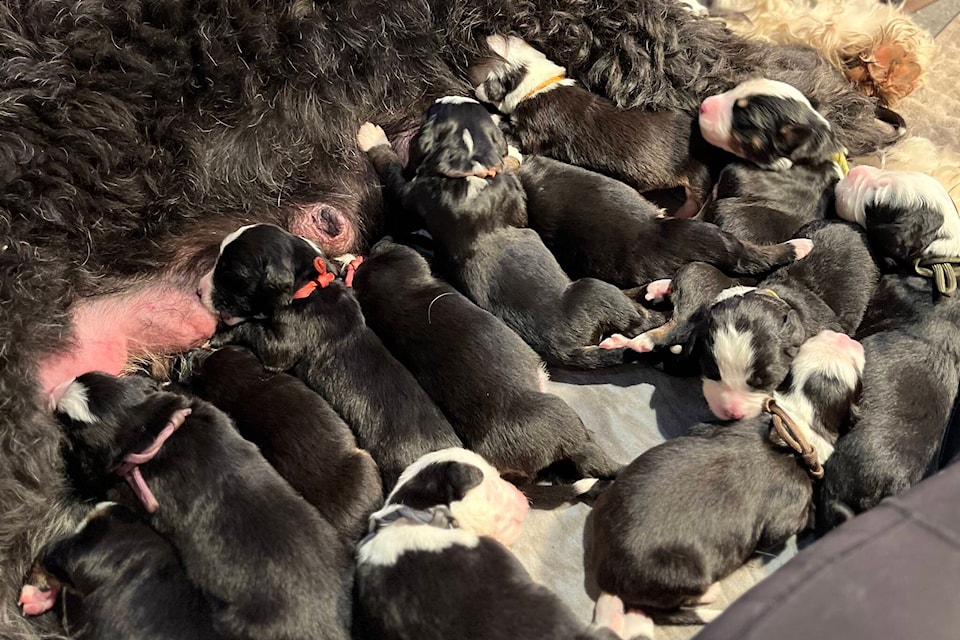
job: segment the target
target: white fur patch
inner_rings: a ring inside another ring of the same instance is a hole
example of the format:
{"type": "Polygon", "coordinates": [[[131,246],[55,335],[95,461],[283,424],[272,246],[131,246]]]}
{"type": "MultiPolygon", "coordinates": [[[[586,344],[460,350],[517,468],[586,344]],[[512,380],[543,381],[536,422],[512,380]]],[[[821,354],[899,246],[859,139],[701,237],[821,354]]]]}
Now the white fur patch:
{"type": "Polygon", "coordinates": [[[479,536],[462,529],[443,529],[431,526],[403,525],[392,525],[382,529],[368,542],[359,548],[357,558],[359,564],[379,566],[393,566],[404,553],[421,552],[438,553],[454,546],[474,548],[479,544],[479,536]]]}
{"type": "Polygon", "coordinates": [[[73,420],[79,422],[91,424],[97,421],[96,417],[92,414],[89,408],[87,388],[81,383],[75,381],[66,388],[57,406],[58,411],[65,414],[73,420]]]}
{"type": "Polygon", "coordinates": [[[721,378],[725,383],[733,389],[749,389],[747,382],[748,373],[752,368],[755,355],[751,342],[752,333],[748,332],[741,332],[732,326],[722,326],[715,333],[713,347],[713,355],[717,363],[721,378]]]}
{"type": "Polygon", "coordinates": [[[735,287],[730,287],[720,292],[714,300],[712,304],[716,304],[722,301],[733,297],[742,296],[752,291],[756,291],[756,287],[742,286],[733,286],[735,287]]]}
{"type": "MultiPolygon", "coordinates": [[[[559,86],[571,86],[577,84],[572,79],[564,78],[566,70],[548,59],[545,55],[521,39],[514,36],[493,35],[487,37],[488,46],[496,53],[506,60],[506,69],[524,69],[525,75],[517,87],[506,95],[502,101],[493,103],[502,113],[509,114],[513,112],[519,103],[528,98],[553,89],[559,86]],[[556,77],[563,77],[564,79],[544,85],[556,77]]],[[[489,102],[483,84],[475,88],[475,93],[480,101],[489,102]]],[[[486,79],[497,75],[501,70],[492,70],[486,79]]]]}
{"type": "Polygon", "coordinates": [[[472,136],[468,129],[464,129],[463,132],[462,139],[468,154],[472,154],[474,150],[474,144],[472,136]]]}
{"type": "Polygon", "coordinates": [[[249,229],[258,226],[263,223],[257,223],[255,224],[245,225],[227,235],[222,241],[220,245],[220,253],[222,254],[226,246],[238,238],[243,233],[249,229]]]}
{"type": "Polygon", "coordinates": [[[439,98],[434,102],[437,104],[450,104],[455,105],[468,103],[479,104],[478,101],[472,98],[463,96],[447,96],[439,98]]]}
{"type": "Polygon", "coordinates": [[[466,178],[468,189],[467,187],[466,199],[470,200],[476,197],[487,185],[487,181],[486,179],[474,176],[467,176],[466,178]]]}
{"type": "Polygon", "coordinates": [[[83,531],[90,521],[103,515],[104,511],[117,504],[111,501],[104,501],[96,504],[93,508],[81,521],[74,530],[73,534],[76,535],[83,531]]]}

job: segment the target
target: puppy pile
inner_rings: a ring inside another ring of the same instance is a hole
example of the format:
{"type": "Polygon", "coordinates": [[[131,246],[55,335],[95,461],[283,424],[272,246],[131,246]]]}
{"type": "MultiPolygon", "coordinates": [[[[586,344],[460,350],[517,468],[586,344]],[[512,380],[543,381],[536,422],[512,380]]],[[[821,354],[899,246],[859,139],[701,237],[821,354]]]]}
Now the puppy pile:
{"type": "Polygon", "coordinates": [[[404,165],[378,125],[366,123],[357,139],[382,181],[393,229],[364,256],[327,256],[315,243],[270,224],[247,225],[223,238],[215,265],[198,284],[198,296],[221,320],[210,345],[180,355],[168,380],[86,373],[64,387],[55,411],[68,441],[63,453],[70,487],[95,505],[73,534],[44,547],[25,578],[19,601],[25,616],[55,611],[68,634],[79,638],[572,639],[653,638],[654,623],[699,624],[713,619],[718,583],[760,549],[774,548],[802,531],[829,529],[918,482],[934,468],[960,385],[960,305],[956,295],[960,245],[960,215],[940,183],[922,174],[846,167],[845,152],[830,124],[794,86],[758,78],[702,101],[699,114],[624,110],[585,89],[541,53],[515,37],[491,36],[491,56],[470,70],[476,97],[442,97],[426,111],[404,165]],[[630,363],[703,378],[703,395],[718,422],[700,425],[629,462],[601,449],[574,409],[548,391],[546,366],[594,369],[630,363]],[[530,506],[584,498],[595,504],[587,525],[587,568],[599,588],[593,621],[580,620],[555,593],[533,580],[511,551],[530,506]]]}

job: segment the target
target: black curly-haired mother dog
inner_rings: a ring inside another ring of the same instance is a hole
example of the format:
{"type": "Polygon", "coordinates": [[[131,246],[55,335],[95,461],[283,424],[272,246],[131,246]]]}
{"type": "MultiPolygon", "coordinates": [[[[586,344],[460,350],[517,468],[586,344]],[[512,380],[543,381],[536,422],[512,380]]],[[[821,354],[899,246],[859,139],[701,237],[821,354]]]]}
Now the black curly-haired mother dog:
{"type": "Polygon", "coordinates": [[[58,442],[44,395],[85,370],[119,371],[128,358],[201,344],[215,327],[193,292],[198,277],[210,266],[223,233],[247,221],[278,222],[315,240],[330,253],[352,249],[374,236],[381,210],[379,187],[354,145],[355,128],[366,119],[381,123],[402,148],[426,105],[438,96],[469,90],[465,70],[486,51],[485,37],[496,32],[521,36],[595,91],[626,107],[695,110],[701,99],[756,75],[786,81],[800,88],[843,135],[843,145],[856,154],[893,142],[897,134],[875,121],[876,100],[855,93],[842,76],[810,49],[747,42],[670,0],[629,0],[600,11],[592,0],[472,0],[458,3],[424,0],[316,3],[293,0],[151,0],[12,0],[0,5],[0,158],[0,338],[2,363],[0,429],[0,502],[6,515],[0,522],[0,635],[31,636],[15,609],[16,589],[27,563],[48,536],[68,526],[53,501],[61,495],[58,442]]]}

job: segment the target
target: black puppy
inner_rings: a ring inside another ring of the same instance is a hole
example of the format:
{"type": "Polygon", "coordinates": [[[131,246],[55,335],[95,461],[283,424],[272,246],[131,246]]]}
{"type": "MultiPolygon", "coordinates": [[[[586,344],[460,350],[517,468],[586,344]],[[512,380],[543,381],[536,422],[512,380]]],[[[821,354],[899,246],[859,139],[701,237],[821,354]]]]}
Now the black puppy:
{"type": "MultiPolygon", "coordinates": [[[[821,527],[830,528],[919,482],[936,468],[938,453],[960,388],[960,301],[954,296],[943,296],[935,281],[900,273],[883,276],[858,333],[867,354],[861,406],[851,430],[838,442],[835,455],[829,462],[820,498],[821,527]]],[[[884,172],[859,166],[837,187],[838,213],[864,224],[873,244],[891,264],[905,266],[919,258],[955,257],[960,255],[960,217],[944,188],[930,177],[910,172],[884,172]]]]}
{"type": "MultiPolygon", "coordinates": [[[[699,435],[676,438],[647,451],[623,470],[614,484],[599,496],[590,519],[589,570],[596,572],[597,584],[602,593],[597,608],[615,606],[647,612],[659,621],[686,624],[706,623],[720,612],[704,608],[719,594],[717,582],[741,566],[758,549],[774,548],[810,525],[813,485],[807,466],[770,430],[772,417],[764,415],[727,426],[699,425],[694,429],[699,435]]],[[[790,388],[773,396],[779,408],[793,420],[796,428],[814,448],[819,465],[829,457],[838,432],[846,420],[857,394],[864,363],[863,347],[846,335],[825,330],[804,343],[792,365],[790,388]]]]}
{"type": "Polygon", "coordinates": [[[336,280],[318,247],[273,225],[254,225],[242,228],[224,240],[215,267],[201,283],[201,298],[230,325],[211,339],[212,346],[235,344],[251,348],[269,370],[292,372],[331,404],[352,428],[361,447],[369,451],[379,467],[385,491],[391,488],[402,470],[426,452],[461,444],[450,424],[412,375],[394,358],[364,320],[358,301],[345,283],[336,280]]]}
{"type": "Polygon", "coordinates": [[[774,171],[743,162],[737,162],[727,165],[720,174],[713,197],[703,209],[698,218],[715,224],[720,228],[745,242],[768,243],[782,242],[794,237],[805,224],[825,218],[833,209],[833,189],[843,173],[836,163],[829,160],[825,162],[795,165],[786,170],[774,171]]]}
{"type": "Polygon", "coordinates": [[[399,160],[381,129],[367,122],[357,135],[361,150],[366,151],[389,191],[399,194],[405,207],[420,214],[437,245],[437,261],[446,277],[473,302],[497,316],[522,337],[549,365],[595,368],[623,363],[624,351],[606,351],[596,346],[603,337],[615,332],[630,336],[659,323],[641,315],[637,306],[612,285],[588,277],[572,283],[535,231],[526,228],[525,192],[515,172],[502,170],[508,152],[505,138],[484,108],[475,101],[463,98],[441,98],[426,113],[414,143],[412,179],[407,183],[399,160]]]}
{"type": "Polygon", "coordinates": [[[371,518],[371,534],[359,546],[356,596],[358,637],[364,640],[448,640],[458,638],[481,640],[615,640],[618,636],[611,630],[592,628],[578,619],[555,594],[535,582],[507,548],[515,542],[528,507],[521,492],[497,476],[497,471],[478,455],[460,448],[429,453],[405,471],[383,508],[371,518]]]}
{"type": "Polygon", "coordinates": [[[115,503],[101,503],[94,508],[73,534],[47,544],[40,552],[23,585],[19,601],[25,615],[37,615],[54,607],[59,598],[61,617],[65,629],[71,637],[86,640],[133,638],[144,640],[204,640],[222,638],[215,632],[209,604],[201,592],[190,583],[175,548],[129,510],[115,503]]]}
{"type": "Polygon", "coordinates": [[[879,273],[862,230],[843,221],[819,221],[806,226],[799,234],[813,240],[813,250],[805,259],[778,270],[752,288],[742,289],[711,306],[698,340],[704,394],[713,413],[724,421],[757,415],[764,398],[785,380],[792,359],[803,342],[823,329],[831,329],[853,335],[860,323],[877,283],[879,273]]]}
{"type": "Polygon", "coordinates": [[[519,175],[526,192],[529,226],[538,232],[567,274],[572,278],[595,277],[625,289],[673,276],[682,265],[697,261],[709,263],[732,275],[762,275],[805,256],[812,246],[807,239],[790,240],[779,245],[763,246],[743,242],[712,224],[700,221],[660,217],[657,208],[623,183],[584,169],[539,156],[525,156],[519,175]]]}
{"type": "Polygon", "coordinates": [[[548,60],[544,54],[517,37],[493,35],[486,38],[493,56],[470,70],[477,97],[510,117],[510,130],[518,138],[522,153],[543,155],[615,178],[642,192],[683,187],[687,200],[675,216],[689,218],[698,212],[711,187],[711,173],[706,156],[719,156],[701,139],[693,114],[680,111],[621,110],[612,101],[588,91],[566,77],[566,69],[548,60]]]}
{"type": "Polygon", "coordinates": [[[258,446],[265,458],[292,487],[347,539],[359,540],[366,528],[369,515],[378,508],[383,496],[379,472],[370,454],[357,448],[356,440],[348,426],[326,401],[296,378],[284,372],[269,372],[249,350],[229,345],[216,351],[194,350],[185,357],[179,381],[189,386],[190,390],[230,415],[241,435],[258,446]]]}
{"type": "Polygon", "coordinates": [[[256,640],[296,638],[350,638],[351,550],[334,528],[295,492],[264,459],[255,446],[239,435],[227,416],[208,403],[160,390],[159,384],[145,377],[118,378],[100,373],[87,373],[74,380],[66,389],[56,409],[69,441],[67,468],[74,471],[73,483],[100,482],[107,478],[126,479],[131,491],[117,491],[120,502],[148,515],[148,523],[177,548],[190,581],[202,591],[213,607],[214,628],[224,637],[256,640]]]}
{"type": "Polygon", "coordinates": [[[592,440],[577,414],[560,397],[544,392],[545,373],[539,356],[496,317],[473,304],[449,285],[432,276],[427,261],[412,249],[384,240],[377,244],[355,273],[354,288],[369,325],[439,405],[466,446],[492,463],[506,477],[521,482],[533,481],[538,472],[561,460],[573,465],[577,477],[612,477],[620,466],[612,462],[592,440]]]}

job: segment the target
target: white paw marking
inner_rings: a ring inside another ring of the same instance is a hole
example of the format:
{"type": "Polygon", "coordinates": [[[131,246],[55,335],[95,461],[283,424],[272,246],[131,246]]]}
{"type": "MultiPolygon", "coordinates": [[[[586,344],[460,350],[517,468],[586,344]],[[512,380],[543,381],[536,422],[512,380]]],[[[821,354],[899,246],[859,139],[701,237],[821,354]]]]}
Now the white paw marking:
{"type": "Polygon", "coordinates": [[[362,152],[366,152],[377,146],[386,145],[390,144],[383,129],[379,126],[369,122],[365,122],[360,128],[357,135],[358,146],[362,152]]]}

